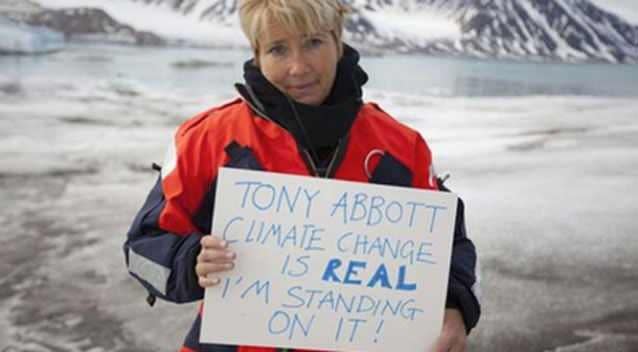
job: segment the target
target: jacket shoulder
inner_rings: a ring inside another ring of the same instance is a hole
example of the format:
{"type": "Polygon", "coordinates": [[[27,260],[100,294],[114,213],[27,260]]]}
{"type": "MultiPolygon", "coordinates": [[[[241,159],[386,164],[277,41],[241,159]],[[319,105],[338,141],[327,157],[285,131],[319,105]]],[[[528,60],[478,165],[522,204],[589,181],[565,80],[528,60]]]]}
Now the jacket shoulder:
{"type": "Polygon", "coordinates": [[[388,131],[392,131],[410,139],[411,140],[417,137],[420,134],[416,130],[400,122],[384,110],[375,102],[367,102],[362,107],[362,111],[367,118],[374,120],[374,123],[385,129],[388,131]]]}
{"type": "Polygon", "coordinates": [[[227,123],[230,117],[238,115],[239,111],[245,108],[245,102],[239,98],[236,98],[231,101],[215,106],[197,114],[184,122],[178,127],[177,138],[184,137],[190,134],[202,133],[216,125],[227,123]]]}

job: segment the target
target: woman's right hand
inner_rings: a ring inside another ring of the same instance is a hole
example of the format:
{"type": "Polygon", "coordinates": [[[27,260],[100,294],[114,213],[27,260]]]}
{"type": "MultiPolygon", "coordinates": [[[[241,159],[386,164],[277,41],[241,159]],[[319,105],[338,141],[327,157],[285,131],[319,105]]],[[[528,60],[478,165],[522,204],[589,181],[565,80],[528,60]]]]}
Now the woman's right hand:
{"type": "Polygon", "coordinates": [[[213,274],[230,270],[234,267],[234,260],[237,255],[228,248],[228,243],[220,238],[212,235],[206,235],[200,240],[201,246],[201,250],[196,262],[195,269],[198,279],[199,285],[204,288],[214,286],[220,283],[221,279],[213,274]]]}

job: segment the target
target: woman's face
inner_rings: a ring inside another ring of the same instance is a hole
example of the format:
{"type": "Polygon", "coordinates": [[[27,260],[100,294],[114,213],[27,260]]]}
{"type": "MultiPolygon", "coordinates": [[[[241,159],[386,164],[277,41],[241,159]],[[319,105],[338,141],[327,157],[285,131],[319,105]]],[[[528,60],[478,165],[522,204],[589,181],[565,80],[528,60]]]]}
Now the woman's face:
{"type": "Polygon", "coordinates": [[[333,35],[329,31],[305,35],[297,33],[288,33],[281,25],[271,24],[263,38],[259,38],[257,52],[257,63],[265,77],[276,87],[296,101],[309,105],[320,105],[328,96],[334,83],[339,55],[338,45],[333,35]]]}

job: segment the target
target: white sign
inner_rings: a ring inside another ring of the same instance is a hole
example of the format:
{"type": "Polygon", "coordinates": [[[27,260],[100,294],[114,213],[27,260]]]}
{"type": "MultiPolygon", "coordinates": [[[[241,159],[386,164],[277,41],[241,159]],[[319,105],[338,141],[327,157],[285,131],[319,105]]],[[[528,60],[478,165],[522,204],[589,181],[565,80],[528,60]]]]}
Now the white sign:
{"type": "Polygon", "coordinates": [[[385,352],[390,351],[423,352],[429,349],[441,332],[446,295],[457,198],[449,193],[224,168],[218,178],[212,233],[225,238],[237,255],[235,270],[223,274],[220,285],[206,289],[200,341],[206,343],[347,351],[385,352]]]}

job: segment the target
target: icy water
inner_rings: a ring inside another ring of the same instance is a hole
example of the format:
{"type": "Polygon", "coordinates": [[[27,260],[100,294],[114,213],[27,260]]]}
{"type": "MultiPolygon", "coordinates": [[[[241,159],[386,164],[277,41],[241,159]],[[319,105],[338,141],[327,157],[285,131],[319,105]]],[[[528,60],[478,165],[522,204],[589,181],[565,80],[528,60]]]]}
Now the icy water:
{"type": "MultiPolygon", "coordinates": [[[[574,65],[557,63],[551,64],[445,58],[391,55],[380,57],[362,57],[362,64],[367,71],[372,73],[368,88],[419,95],[449,97],[477,97],[551,95],[621,97],[638,97],[638,66],[597,64],[574,65]]],[[[226,93],[230,85],[241,80],[242,64],[252,54],[247,51],[219,51],[192,49],[143,49],[109,46],[93,46],[89,48],[77,47],[55,55],[30,58],[16,58],[0,57],[0,73],[13,79],[38,76],[64,80],[129,78],[155,89],[202,96],[216,92],[226,93]]]]}
{"type": "MultiPolygon", "coordinates": [[[[433,150],[436,169],[453,174],[448,185],[466,201],[469,233],[477,245],[481,260],[483,313],[479,327],[472,332],[469,351],[638,351],[638,243],[635,239],[638,177],[638,66],[535,64],[394,56],[363,58],[363,64],[372,77],[365,94],[399,119],[421,131],[433,150]]],[[[144,291],[126,274],[121,247],[127,228],[157,176],[150,168],[151,161],[160,163],[174,127],[196,112],[235,96],[230,84],[241,79],[241,63],[250,53],[184,49],[142,49],[108,46],[78,46],[54,55],[31,58],[0,58],[0,318],[0,351],[175,351],[197,311],[195,305],[180,306],[159,302],[152,309],[146,305],[144,291]]]]}

